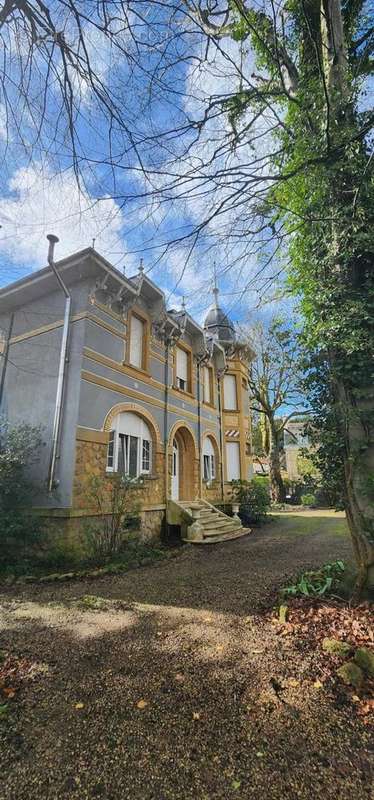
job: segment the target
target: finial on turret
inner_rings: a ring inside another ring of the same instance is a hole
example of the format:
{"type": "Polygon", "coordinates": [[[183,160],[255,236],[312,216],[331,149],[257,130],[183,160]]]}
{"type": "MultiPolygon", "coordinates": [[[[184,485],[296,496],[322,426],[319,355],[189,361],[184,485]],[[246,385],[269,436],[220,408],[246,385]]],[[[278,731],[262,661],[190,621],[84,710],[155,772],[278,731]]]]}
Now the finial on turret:
{"type": "Polygon", "coordinates": [[[143,258],[140,259],[139,269],[139,273],[142,274],[143,274],[144,271],[143,258]]]}
{"type": "Polygon", "coordinates": [[[181,307],[183,312],[185,313],[186,311],[185,296],[183,296],[182,299],[181,307]]]}
{"type": "Polygon", "coordinates": [[[216,262],[214,262],[213,267],[213,273],[214,283],[213,287],[214,303],[215,307],[218,307],[218,299],[219,291],[217,283],[216,264],[216,262]]]}

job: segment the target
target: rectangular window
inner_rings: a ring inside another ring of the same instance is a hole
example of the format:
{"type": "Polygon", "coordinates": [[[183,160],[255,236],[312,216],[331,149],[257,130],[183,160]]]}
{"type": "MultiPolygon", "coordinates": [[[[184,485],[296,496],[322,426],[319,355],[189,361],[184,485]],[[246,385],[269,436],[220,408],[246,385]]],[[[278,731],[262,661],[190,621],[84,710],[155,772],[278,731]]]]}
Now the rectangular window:
{"type": "Polygon", "coordinates": [[[107,455],[107,470],[109,471],[113,471],[114,467],[114,455],[115,435],[115,431],[111,430],[109,434],[108,446],[107,455]]]}
{"type": "Polygon", "coordinates": [[[212,403],[211,390],[211,369],[205,365],[203,368],[203,402],[210,404],[212,403]]]}
{"type": "Polygon", "coordinates": [[[240,480],[240,454],[239,443],[235,442],[226,442],[226,449],[227,471],[227,481],[240,480]]]}
{"type": "Polygon", "coordinates": [[[237,410],[237,401],[236,384],[236,380],[235,375],[228,374],[224,376],[224,408],[227,410],[237,410]]]}
{"type": "Polygon", "coordinates": [[[143,440],[142,445],[142,473],[147,472],[147,474],[150,470],[150,441],[146,440],[143,440]]]}
{"type": "Polygon", "coordinates": [[[181,348],[176,347],[176,384],[178,388],[184,391],[188,391],[188,353],[181,348]]]}
{"type": "Polygon", "coordinates": [[[141,319],[134,315],[132,315],[130,325],[130,341],[129,360],[131,364],[139,368],[143,368],[144,334],[145,323],[141,319]]]}

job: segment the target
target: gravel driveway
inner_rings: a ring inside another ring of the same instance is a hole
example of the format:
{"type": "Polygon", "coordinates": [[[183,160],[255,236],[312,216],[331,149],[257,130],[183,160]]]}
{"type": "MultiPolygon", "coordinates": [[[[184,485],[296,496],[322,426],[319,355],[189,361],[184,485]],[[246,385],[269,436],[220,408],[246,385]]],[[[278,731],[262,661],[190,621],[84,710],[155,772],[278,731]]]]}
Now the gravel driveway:
{"type": "Polygon", "coordinates": [[[12,703],[8,719],[0,723],[0,797],[4,800],[104,798],[108,800],[218,800],[239,798],[352,800],[370,797],[370,733],[345,702],[341,703],[327,690],[315,687],[311,675],[313,656],[292,637],[279,636],[267,613],[279,587],[297,571],[339,557],[350,559],[351,552],[343,518],[316,515],[283,515],[244,539],[220,545],[185,548],[178,558],[119,576],[52,586],[29,585],[2,593],[3,618],[0,647],[37,663],[32,678],[23,684],[12,703]],[[281,695],[274,690],[276,683],[283,685],[281,695]],[[97,599],[81,601],[87,594],[97,599]]]}

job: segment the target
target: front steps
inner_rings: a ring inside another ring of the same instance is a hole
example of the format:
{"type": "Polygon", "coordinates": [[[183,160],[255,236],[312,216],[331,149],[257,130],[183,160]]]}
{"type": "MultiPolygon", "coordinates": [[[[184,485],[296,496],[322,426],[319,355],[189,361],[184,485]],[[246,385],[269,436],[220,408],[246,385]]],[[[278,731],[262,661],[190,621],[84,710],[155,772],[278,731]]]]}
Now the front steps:
{"type": "Polygon", "coordinates": [[[184,541],[199,544],[209,544],[227,541],[238,538],[249,533],[251,530],[243,527],[239,519],[230,517],[217,509],[206,501],[202,500],[178,502],[178,506],[181,507],[191,520],[191,525],[185,526],[182,530],[182,537],[184,541]],[[199,528],[200,529],[195,537],[195,531],[199,528]]]}

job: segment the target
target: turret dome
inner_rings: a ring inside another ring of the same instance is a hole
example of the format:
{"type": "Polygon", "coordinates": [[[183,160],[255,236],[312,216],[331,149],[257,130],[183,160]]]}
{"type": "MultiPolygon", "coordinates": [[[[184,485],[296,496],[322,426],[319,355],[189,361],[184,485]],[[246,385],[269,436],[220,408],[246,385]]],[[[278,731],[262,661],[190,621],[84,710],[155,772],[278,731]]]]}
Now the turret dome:
{"type": "Polygon", "coordinates": [[[236,340],[234,325],[228,316],[220,306],[218,300],[219,289],[216,286],[213,290],[214,297],[214,301],[205,319],[204,326],[206,333],[211,335],[224,347],[232,347],[236,340]]]}

